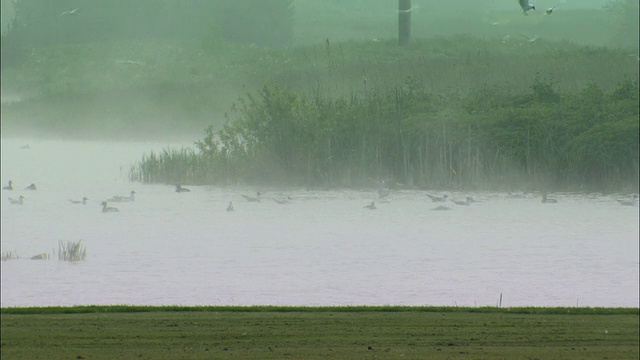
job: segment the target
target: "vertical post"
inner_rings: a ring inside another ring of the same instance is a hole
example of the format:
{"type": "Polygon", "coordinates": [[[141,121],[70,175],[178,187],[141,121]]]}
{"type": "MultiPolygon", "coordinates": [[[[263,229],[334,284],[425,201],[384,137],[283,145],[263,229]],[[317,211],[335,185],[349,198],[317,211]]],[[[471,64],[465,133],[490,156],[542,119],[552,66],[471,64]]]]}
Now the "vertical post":
{"type": "Polygon", "coordinates": [[[399,45],[403,46],[408,44],[410,40],[410,32],[411,28],[410,24],[411,10],[411,0],[399,0],[398,12],[399,16],[398,20],[399,28],[398,26],[399,34],[398,32],[399,40],[399,45]]]}

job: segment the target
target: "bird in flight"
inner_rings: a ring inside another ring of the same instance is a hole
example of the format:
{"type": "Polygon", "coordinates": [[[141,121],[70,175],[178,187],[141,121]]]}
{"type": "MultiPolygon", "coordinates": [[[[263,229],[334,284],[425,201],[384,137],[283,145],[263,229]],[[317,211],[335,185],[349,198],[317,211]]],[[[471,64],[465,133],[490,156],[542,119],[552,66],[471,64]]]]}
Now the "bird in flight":
{"type": "Polygon", "coordinates": [[[521,6],[524,15],[527,15],[527,11],[531,10],[535,10],[535,5],[532,4],[528,1],[530,0],[518,0],[520,6],[521,6]]]}
{"type": "Polygon", "coordinates": [[[75,9],[67,10],[61,13],[61,16],[69,16],[77,14],[80,10],[80,8],[73,8],[75,9]]]}

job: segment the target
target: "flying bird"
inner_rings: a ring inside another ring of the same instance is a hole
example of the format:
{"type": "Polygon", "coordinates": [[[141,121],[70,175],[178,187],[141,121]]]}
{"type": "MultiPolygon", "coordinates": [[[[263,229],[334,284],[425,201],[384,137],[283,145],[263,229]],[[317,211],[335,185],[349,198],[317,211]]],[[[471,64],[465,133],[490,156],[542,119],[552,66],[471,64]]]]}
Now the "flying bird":
{"type": "Polygon", "coordinates": [[[37,189],[35,184],[33,183],[30,184],[30,185],[25,188],[25,190],[35,190],[37,189]]]}
{"type": "Polygon", "coordinates": [[[524,15],[527,15],[527,11],[536,9],[534,5],[529,2],[529,0],[518,0],[520,6],[521,6],[524,15]]]}
{"type": "Polygon", "coordinates": [[[61,13],[61,16],[69,16],[77,14],[80,10],[80,8],[73,8],[75,9],[67,10],[61,13]]]}
{"type": "Polygon", "coordinates": [[[527,39],[527,43],[532,44],[540,39],[541,38],[537,35],[531,38],[525,35],[521,35],[526,39],[527,39]]]}
{"type": "Polygon", "coordinates": [[[558,7],[558,5],[556,5],[552,6],[553,7],[547,9],[546,11],[545,9],[545,14],[550,15],[553,13],[554,9],[558,7]]]}
{"type": "Polygon", "coordinates": [[[368,209],[373,210],[377,209],[376,205],[375,207],[375,202],[372,202],[368,205],[367,205],[363,207],[368,209]]]}

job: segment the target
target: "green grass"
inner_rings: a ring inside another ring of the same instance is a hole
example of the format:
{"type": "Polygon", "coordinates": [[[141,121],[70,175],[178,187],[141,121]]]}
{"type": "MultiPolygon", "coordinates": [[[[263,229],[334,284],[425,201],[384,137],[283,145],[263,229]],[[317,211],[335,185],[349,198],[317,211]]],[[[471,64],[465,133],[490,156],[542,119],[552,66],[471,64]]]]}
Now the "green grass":
{"type": "Polygon", "coordinates": [[[228,358],[251,359],[337,359],[529,359],[637,359],[639,355],[638,309],[574,308],[510,308],[366,307],[156,307],[92,306],[90,307],[2,308],[2,336],[1,357],[9,359],[73,359],[79,356],[89,359],[176,359],[180,358],[197,359],[228,358]]]}

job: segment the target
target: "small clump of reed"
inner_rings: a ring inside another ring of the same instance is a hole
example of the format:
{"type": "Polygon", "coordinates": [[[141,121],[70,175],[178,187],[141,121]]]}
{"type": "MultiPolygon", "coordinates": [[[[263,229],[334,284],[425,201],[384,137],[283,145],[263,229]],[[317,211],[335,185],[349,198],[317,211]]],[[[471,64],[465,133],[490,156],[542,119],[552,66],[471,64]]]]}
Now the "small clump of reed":
{"type": "Polygon", "coordinates": [[[13,251],[5,251],[4,253],[3,251],[0,257],[0,260],[5,261],[10,260],[19,259],[17,252],[13,251]]]}
{"type": "Polygon", "coordinates": [[[86,247],[82,245],[81,240],[77,242],[73,242],[69,241],[65,243],[66,242],[59,241],[58,258],[59,261],[78,261],[86,259],[86,247]]]}

